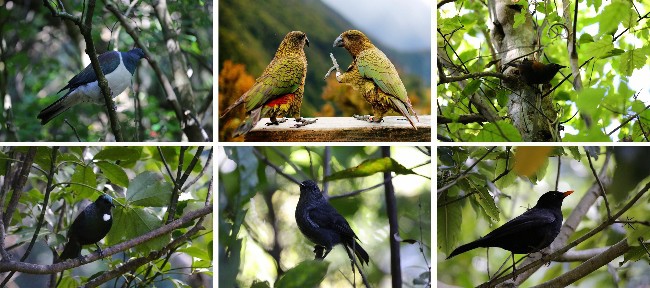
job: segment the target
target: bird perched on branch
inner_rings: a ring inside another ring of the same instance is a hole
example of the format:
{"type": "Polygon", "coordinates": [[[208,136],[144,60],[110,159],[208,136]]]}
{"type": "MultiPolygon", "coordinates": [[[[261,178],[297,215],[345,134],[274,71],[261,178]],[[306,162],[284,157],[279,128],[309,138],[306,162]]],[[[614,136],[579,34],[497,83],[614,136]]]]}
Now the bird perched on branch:
{"type": "Polygon", "coordinates": [[[304,51],[304,45],[309,46],[309,41],[305,33],[298,31],[292,31],[285,36],[271,62],[265,69],[261,76],[257,78],[254,85],[222,113],[221,118],[234,108],[243,103],[248,116],[233,134],[233,137],[245,134],[254,127],[262,116],[269,116],[271,121],[265,125],[278,125],[287,119],[277,120],[277,116],[294,117],[296,122],[301,122],[296,127],[307,125],[315,122],[315,120],[308,120],[301,117],[300,112],[303,97],[307,66],[307,61],[304,51]]]}
{"type": "MultiPolygon", "coordinates": [[[[78,74],[71,79],[65,87],[61,89],[58,93],[66,89],[69,89],[65,95],[44,109],[38,114],[37,118],[41,120],[41,124],[45,125],[57,116],[75,105],[88,102],[100,105],[105,103],[95,72],[91,64],[89,64],[78,74]]],[[[143,50],[139,48],[135,48],[127,52],[112,51],[106,52],[98,56],[98,60],[100,65],[101,70],[107,80],[111,91],[112,97],[119,95],[131,84],[131,79],[134,73],[138,63],[141,58],[147,58],[143,50]]]]}
{"type": "Polygon", "coordinates": [[[353,56],[353,61],[345,72],[341,73],[339,66],[334,56],[330,54],[334,66],[326,73],[325,79],[336,68],[336,78],[338,82],[348,84],[360,92],[362,96],[371,106],[373,110],[373,116],[362,116],[354,118],[380,123],[384,115],[390,110],[396,111],[405,116],[413,128],[417,129],[414,123],[413,116],[419,122],[418,118],[407,95],[407,91],[401,80],[395,67],[382,51],[377,48],[360,30],[349,30],[342,33],[334,42],[333,47],[343,47],[353,56]]]}
{"type": "Polygon", "coordinates": [[[352,249],[362,264],[368,264],[369,260],[368,254],[359,244],[355,239],[359,239],[351,228],[349,224],[328,201],[322,194],[319,188],[315,182],[307,179],[300,184],[300,196],[295,213],[296,222],[301,232],[311,241],[316,244],[315,250],[317,258],[324,259],[332,249],[332,247],[338,244],[343,244],[351,260],[352,256],[348,248],[352,249]],[[320,252],[325,248],[325,253],[320,257],[320,252]]]}
{"type": "Polygon", "coordinates": [[[550,82],[559,71],[561,69],[567,67],[554,63],[544,64],[535,60],[529,60],[525,58],[519,63],[507,63],[508,66],[515,67],[518,69],[520,76],[525,83],[530,84],[544,84],[550,82]]]}
{"type": "Polygon", "coordinates": [[[112,224],[112,217],[111,208],[114,207],[113,200],[109,195],[103,194],[92,203],[87,206],[76,218],[70,227],[67,233],[68,240],[57,262],[60,262],[64,260],[76,258],[81,256],[82,245],[95,244],[101,253],[101,249],[97,243],[107,235],[111,228],[112,224]]]}
{"type": "Polygon", "coordinates": [[[514,270],[514,254],[526,254],[540,251],[550,245],[559,234],[563,219],[561,207],[564,198],[574,192],[570,190],[565,192],[551,191],[546,193],[541,196],[534,207],[492,231],[485,236],[477,240],[461,246],[455,249],[447,258],[447,260],[459,254],[481,247],[498,247],[510,251],[512,256],[514,270]]]}

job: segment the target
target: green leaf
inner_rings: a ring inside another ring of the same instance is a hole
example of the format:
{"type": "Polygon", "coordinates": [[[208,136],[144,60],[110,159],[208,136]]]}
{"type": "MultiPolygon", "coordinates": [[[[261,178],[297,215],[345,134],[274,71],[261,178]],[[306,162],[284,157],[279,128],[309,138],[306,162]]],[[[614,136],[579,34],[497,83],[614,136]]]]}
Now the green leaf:
{"type": "Polygon", "coordinates": [[[71,185],[71,189],[77,192],[77,196],[81,198],[93,198],[91,197],[96,191],[94,188],[98,187],[97,186],[96,176],[92,168],[86,165],[79,164],[75,167],[75,171],[71,178],[71,182],[82,184],[86,185],[71,185]]]}
{"type": "MultiPolygon", "coordinates": [[[[127,205],[113,210],[114,215],[112,228],[106,238],[107,245],[112,245],[124,241],[132,239],[145,234],[162,226],[162,220],[149,208],[133,208],[127,205]]],[[[159,249],[168,244],[171,238],[171,234],[166,234],[135,246],[136,251],[145,253],[159,249]]]]}
{"type": "Polygon", "coordinates": [[[93,159],[96,160],[104,160],[115,161],[120,160],[129,162],[136,161],[141,157],[142,147],[119,147],[109,146],[111,147],[106,147],[101,151],[96,154],[93,159]]]}
{"type": "Polygon", "coordinates": [[[579,161],[580,161],[581,157],[582,157],[578,146],[565,146],[564,148],[569,150],[570,154],[574,160],[579,161]]]}
{"type": "MultiPolygon", "coordinates": [[[[497,160],[494,170],[493,179],[497,177],[508,169],[513,167],[514,160],[512,155],[509,156],[511,157],[508,163],[509,167],[506,167],[506,159],[502,158],[497,160]]],[[[500,188],[504,188],[509,186],[514,183],[517,178],[517,174],[512,171],[503,176],[494,183],[500,188]]]]}
{"type": "Polygon", "coordinates": [[[612,41],[613,37],[610,35],[606,35],[602,37],[602,38],[595,42],[590,43],[583,45],[582,53],[583,53],[586,59],[593,57],[596,59],[603,57],[612,50],[615,48],[612,41]]]}
{"type": "Polygon", "coordinates": [[[592,125],[591,129],[586,131],[582,130],[579,134],[576,135],[566,134],[563,139],[563,142],[611,142],[612,140],[600,129],[596,125],[592,125]]]}
{"type": "MultiPolygon", "coordinates": [[[[454,202],[437,208],[437,238],[438,248],[448,255],[456,245],[462,221],[461,201],[454,201],[454,202]]],[[[446,198],[440,202],[444,203],[454,198],[451,197],[445,197],[446,198]]]]}
{"type": "Polygon", "coordinates": [[[506,107],[508,100],[508,91],[504,89],[502,89],[497,92],[496,97],[498,104],[502,107],[506,107]]]}
{"type": "Polygon", "coordinates": [[[108,179],[113,183],[122,187],[127,187],[129,183],[129,180],[127,175],[123,168],[110,162],[106,161],[98,161],[95,163],[102,171],[104,176],[108,179]]]}
{"type": "Polygon", "coordinates": [[[622,75],[631,76],[634,70],[642,68],[646,64],[647,56],[642,49],[632,49],[622,54],[619,64],[618,68],[622,75]]]}
{"type": "Polygon", "coordinates": [[[397,174],[402,175],[410,174],[419,175],[413,171],[406,168],[390,157],[383,157],[385,158],[371,159],[366,160],[357,166],[334,173],[325,178],[326,181],[336,180],[341,179],[363,177],[372,175],[376,173],[391,171],[397,174]]]}
{"type": "Polygon", "coordinates": [[[477,201],[486,215],[496,222],[500,221],[499,220],[499,211],[494,200],[489,193],[486,187],[477,187],[475,191],[478,192],[474,194],[477,201]]]}
{"type": "Polygon", "coordinates": [[[521,136],[518,131],[513,125],[508,122],[504,120],[499,121],[485,124],[483,128],[476,137],[471,140],[478,142],[518,142],[522,141],[521,136]]]}
{"type": "Polygon", "coordinates": [[[520,26],[525,23],[526,19],[526,14],[528,13],[516,13],[514,16],[514,21],[513,28],[516,29],[520,26]]]}
{"type": "Polygon", "coordinates": [[[640,245],[639,240],[646,241],[650,238],[650,226],[648,226],[640,224],[631,224],[635,229],[629,230],[631,229],[625,229],[628,231],[627,240],[629,246],[640,245]]]}
{"type": "Polygon", "coordinates": [[[607,92],[607,90],[603,88],[586,88],[579,92],[578,91],[578,96],[575,100],[577,106],[581,112],[591,115],[595,114],[597,111],[599,106],[602,102],[604,97],[607,92]]]}
{"type": "Polygon", "coordinates": [[[629,1],[619,0],[614,0],[608,5],[604,7],[603,12],[599,14],[599,32],[601,35],[615,32],[618,28],[618,25],[623,24],[623,26],[627,28],[632,26],[635,20],[634,15],[635,13],[629,1]]]}
{"type": "Polygon", "coordinates": [[[579,37],[578,43],[582,45],[583,44],[590,43],[594,41],[593,36],[591,34],[585,33],[579,37]]]}
{"type": "Polygon", "coordinates": [[[172,185],[164,180],[164,179],[161,175],[151,172],[145,172],[135,177],[127,189],[127,199],[130,204],[135,206],[156,207],[163,207],[168,205],[169,203],[172,191],[172,185]]]}
{"type": "Polygon", "coordinates": [[[329,262],[314,260],[307,260],[288,270],[275,284],[275,288],[314,287],[318,286],[324,279],[327,273],[329,262]]]}
{"type": "Polygon", "coordinates": [[[641,260],[646,254],[647,256],[646,251],[643,247],[639,246],[630,246],[630,248],[624,255],[624,260],[621,264],[621,265],[629,261],[636,261],[641,260]]]}
{"type": "Polygon", "coordinates": [[[176,250],[179,252],[185,253],[195,258],[201,259],[204,260],[210,260],[210,257],[211,258],[206,249],[197,247],[198,246],[191,246],[184,248],[176,250]]]}
{"type": "Polygon", "coordinates": [[[473,94],[477,91],[481,84],[481,81],[478,79],[474,79],[469,82],[469,84],[463,89],[462,94],[466,97],[468,97],[473,94]]]}

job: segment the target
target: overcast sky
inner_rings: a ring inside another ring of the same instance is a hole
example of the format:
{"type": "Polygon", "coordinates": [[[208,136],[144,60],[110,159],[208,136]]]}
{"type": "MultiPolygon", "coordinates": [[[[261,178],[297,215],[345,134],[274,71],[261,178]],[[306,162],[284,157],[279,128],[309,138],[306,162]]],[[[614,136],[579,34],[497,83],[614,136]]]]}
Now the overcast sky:
{"type": "Polygon", "coordinates": [[[368,36],[371,40],[376,39],[386,46],[403,51],[418,51],[431,48],[431,32],[432,0],[321,0],[327,5],[331,7],[368,36]]]}

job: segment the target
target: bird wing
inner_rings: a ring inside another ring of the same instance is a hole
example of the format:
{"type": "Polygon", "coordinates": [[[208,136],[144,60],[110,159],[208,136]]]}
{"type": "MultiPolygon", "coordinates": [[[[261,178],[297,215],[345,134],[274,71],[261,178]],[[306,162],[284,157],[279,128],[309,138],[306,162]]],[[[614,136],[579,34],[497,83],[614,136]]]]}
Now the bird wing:
{"type": "MultiPolygon", "coordinates": [[[[73,89],[78,87],[98,80],[91,63],[89,64],[78,74],[73,77],[64,88],[59,91],[60,92],[68,88],[73,89]]],[[[113,51],[109,51],[111,52],[106,52],[98,56],[99,63],[103,74],[107,74],[113,71],[118,67],[120,63],[120,59],[119,52],[113,51]]]]}
{"type": "Polygon", "coordinates": [[[250,90],[247,91],[243,97],[246,97],[245,103],[246,111],[249,112],[260,107],[269,101],[273,99],[286,94],[293,93],[302,85],[304,85],[303,79],[306,72],[306,66],[303,59],[298,55],[293,56],[289,56],[274,58],[250,90]]]}
{"type": "MultiPolygon", "coordinates": [[[[85,210],[84,208],[77,216],[68,230],[67,235],[68,239],[72,236],[76,237],[79,235],[76,235],[76,231],[82,231],[84,230],[83,223],[85,223],[86,215],[85,210]]],[[[89,204],[92,205],[92,204],[93,203],[89,204]]]]}
{"type": "Polygon", "coordinates": [[[407,92],[403,84],[395,67],[383,52],[376,48],[363,50],[357,57],[357,66],[360,73],[363,77],[371,79],[378,85],[381,90],[390,95],[397,98],[402,102],[408,102],[407,92]]]}
{"type": "Polygon", "coordinates": [[[320,227],[323,228],[337,231],[350,238],[357,238],[356,235],[345,218],[338,213],[329,203],[325,203],[328,205],[323,205],[318,208],[320,209],[310,209],[308,212],[308,216],[311,221],[320,227]]]}
{"type": "Polygon", "coordinates": [[[509,221],[505,224],[492,231],[484,237],[482,239],[496,238],[515,237],[521,233],[526,233],[526,231],[535,230],[540,228],[555,221],[556,219],[554,215],[547,211],[533,208],[529,210],[517,217],[509,221]]]}

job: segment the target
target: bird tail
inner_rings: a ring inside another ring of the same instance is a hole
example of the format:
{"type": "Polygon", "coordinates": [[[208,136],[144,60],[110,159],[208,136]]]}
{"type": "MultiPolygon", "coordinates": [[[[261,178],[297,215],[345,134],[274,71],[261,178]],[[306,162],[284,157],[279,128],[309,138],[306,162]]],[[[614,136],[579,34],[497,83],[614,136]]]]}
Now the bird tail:
{"type": "MultiPolygon", "coordinates": [[[[354,252],[356,256],[359,260],[362,265],[365,264],[367,265],[369,262],[369,257],[368,253],[364,250],[356,240],[351,240],[346,246],[354,250],[354,252]]],[[[350,259],[352,256],[346,247],[346,250],[350,259]]]]}
{"type": "Polygon", "coordinates": [[[454,250],[452,252],[446,259],[449,259],[459,254],[472,250],[476,248],[482,247],[482,243],[480,238],[479,240],[474,241],[458,247],[454,250]]]}
{"type": "Polygon", "coordinates": [[[247,133],[259,122],[261,115],[261,109],[262,107],[259,108],[254,110],[251,113],[238,128],[234,131],[232,136],[235,137],[246,134],[247,133]]]}
{"type": "Polygon", "coordinates": [[[69,109],[73,105],[68,105],[67,101],[68,97],[68,93],[50,105],[39,112],[37,118],[41,120],[41,125],[45,125],[57,116],[69,109]]]}
{"type": "Polygon", "coordinates": [[[55,263],[56,263],[60,262],[64,260],[76,258],[80,256],[82,247],[81,244],[76,241],[72,240],[69,240],[66,244],[63,251],[58,259],[55,263]]]}
{"type": "Polygon", "coordinates": [[[406,103],[403,102],[399,99],[392,97],[390,97],[390,99],[393,103],[394,107],[397,108],[402,115],[405,116],[412,126],[413,128],[417,130],[417,127],[416,127],[412,118],[409,112],[410,109],[410,111],[415,117],[419,123],[419,119],[408,99],[406,103]]]}
{"type": "Polygon", "coordinates": [[[246,99],[246,93],[243,95],[232,104],[224,110],[225,111],[221,114],[220,118],[222,118],[227,114],[233,109],[238,106],[245,101],[243,100],[246,99]]]}

